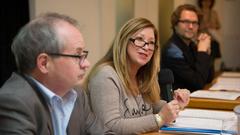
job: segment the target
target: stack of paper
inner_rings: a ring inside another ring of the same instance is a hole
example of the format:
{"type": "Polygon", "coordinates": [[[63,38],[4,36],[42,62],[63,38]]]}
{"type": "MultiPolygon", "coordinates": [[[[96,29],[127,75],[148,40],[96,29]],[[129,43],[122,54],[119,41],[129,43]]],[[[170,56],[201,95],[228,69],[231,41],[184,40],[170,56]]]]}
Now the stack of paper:
{"type": "Polygon", "coordinates": [[[232,91],[236,91],[240,92],[240,78],[233,78],[219,77],[217,80],[217,81],[213,86],[208,89],[213,90],[221,90],[232,91]]]}
{"type": "Polygon", "coordinates": [[[191,93],[190,97],[201,98],[217,99],[230,100],[235,100],[240,96],[240,92],[235,92],[223,91],[219,91],[203,90],[199,90],[197,91],[196,91],[192,93],[191,93]]]}
{"type": "Polygon", "coordinates": [[[185,109],[184,111],[180,112],[179,116],[176,120],[176,122],[170,125],[162,127],[160,130],[164,132],[173,132],[184,133],[203,134],[236,134],[237,129],[237,118],[236,116],[233,112],[223,111],[207,110],[197,109],[185,109]]]}

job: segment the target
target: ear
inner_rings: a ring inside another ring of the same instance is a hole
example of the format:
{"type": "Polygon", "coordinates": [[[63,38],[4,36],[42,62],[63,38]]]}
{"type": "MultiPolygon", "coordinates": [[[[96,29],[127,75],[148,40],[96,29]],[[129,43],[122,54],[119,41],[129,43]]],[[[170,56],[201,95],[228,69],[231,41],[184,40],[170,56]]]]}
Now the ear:
{"type": "Polygon", "coordinates": [[[173,26],[173,31],[176,32],[176,28],[178,24],[177,24],[173,26]]]}
{"type": "Polygon", "coordinates": [[[40,54],[39,54],[36,60],[36,65],[40,72],[44,73],[48,73],[48,67],[50,63],[51,59],[46,53],[42,53],[40,54]]]}

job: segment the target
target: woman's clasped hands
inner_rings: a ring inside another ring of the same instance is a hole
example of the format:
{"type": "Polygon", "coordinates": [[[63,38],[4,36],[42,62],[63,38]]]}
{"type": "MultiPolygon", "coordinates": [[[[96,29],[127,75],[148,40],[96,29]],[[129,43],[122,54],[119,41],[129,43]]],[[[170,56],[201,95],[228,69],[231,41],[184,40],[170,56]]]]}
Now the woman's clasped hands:
{"type": "Polygon", "coordinates": [[[174,99],[168,103],[163,106],[163,107],[159,113],[159,114],[162,118],[163,120],[163,124],[166,125],[171,124],[177,117],[180,111],[184,109],[188,104],[190,100],[190,91],[186,89],[178,89],[174,91],[174,99]]]}

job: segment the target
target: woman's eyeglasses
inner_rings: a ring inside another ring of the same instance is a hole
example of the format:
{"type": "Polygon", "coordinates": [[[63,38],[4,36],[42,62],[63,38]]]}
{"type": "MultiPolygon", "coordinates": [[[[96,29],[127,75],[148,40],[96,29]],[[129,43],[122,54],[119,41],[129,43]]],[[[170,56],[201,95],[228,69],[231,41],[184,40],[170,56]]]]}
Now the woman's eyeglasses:
{"type": "Polygon", "coordinates": [[[147,45],[148,46],[148,50],[153,51],[157,48],[157,47],[156,43],[152,41],[148,42],[144,41],[145,40],[141,37],[135,37],[137,38],[132,38],[128,39],[132,42],[133,42],[134,45],[138,47],[143,48],[147,45]]]}

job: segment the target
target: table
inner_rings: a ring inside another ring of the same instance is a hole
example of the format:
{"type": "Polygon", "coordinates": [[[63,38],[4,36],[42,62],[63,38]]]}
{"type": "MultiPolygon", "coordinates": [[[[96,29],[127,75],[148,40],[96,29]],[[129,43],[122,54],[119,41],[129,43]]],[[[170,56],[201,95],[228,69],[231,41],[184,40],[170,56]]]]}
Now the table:
{"type": "MultiPolygon", "coordinates": [[[[212,109],[213,109],[230,110],[231,112],[236,105],[240,105],[240,96],[238,99],[234,100],[230,100],[214,99],[198,98],[190,98],[190,102],[188,106],[186,107],[195,108],[212,109]]],[[[219,76],[220,78],[222,73],[217,73],[217,75],[213,81],[212,83],[208,84],[203,88],[206,90],[208,90],[213,84],[217,82],[218,81],[216,81],[219,76]]],[[[235,76],[234,78],[236,78],[235,76]]]]}
{"type": "Polygon", "coordinates": [[[240,105],[240,96],[238,99],[234,100],[228,100],[212,99],[196,98],[190,98],[190,101],[187,107],[192,108],[197,108],[210,109],[214,109],[229,110],[233,110],[233,109],[236,105],[240,105]]]}

